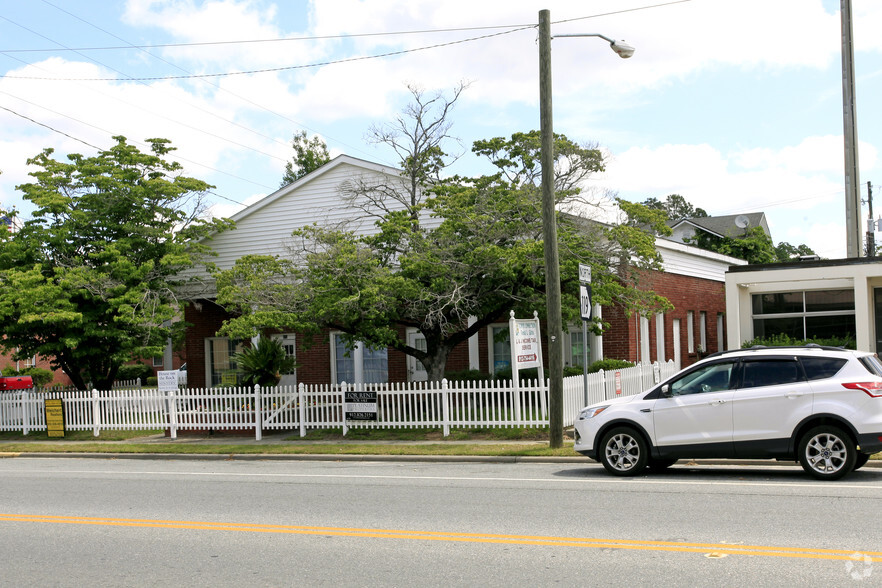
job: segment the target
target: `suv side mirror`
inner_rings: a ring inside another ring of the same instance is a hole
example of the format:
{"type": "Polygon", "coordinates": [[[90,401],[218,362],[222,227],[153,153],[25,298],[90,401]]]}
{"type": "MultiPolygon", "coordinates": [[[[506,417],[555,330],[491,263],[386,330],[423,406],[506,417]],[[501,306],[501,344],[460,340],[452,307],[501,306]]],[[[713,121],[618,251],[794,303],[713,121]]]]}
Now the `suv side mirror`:
{"type": "Polygon", "coordinates": [[[661,388],[661,395],[664,397],[668,398],[672,397],[672,394],[670,390],[670,386],[668,384],[664,384],[661,388]]]}

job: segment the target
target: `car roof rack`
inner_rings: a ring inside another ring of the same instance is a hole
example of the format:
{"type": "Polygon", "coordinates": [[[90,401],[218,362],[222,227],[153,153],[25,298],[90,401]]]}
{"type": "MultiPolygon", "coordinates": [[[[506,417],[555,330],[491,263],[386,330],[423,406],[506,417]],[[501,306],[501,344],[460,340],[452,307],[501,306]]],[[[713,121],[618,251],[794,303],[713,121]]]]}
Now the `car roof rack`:
{"type": "Polygon", "coordinates": [[[775,350],[802,349],[800,350],[811,349],[834,351],[854,351],[841,346],[833,346],[821,345],[814,343],[808,343],[803,345],[773,346],[759,345],[755,345],[748,348],[744,348],[732,349],[716,352],[705,357],[704,359],[723,356],[734,353],[749,351],[775,350]]]}

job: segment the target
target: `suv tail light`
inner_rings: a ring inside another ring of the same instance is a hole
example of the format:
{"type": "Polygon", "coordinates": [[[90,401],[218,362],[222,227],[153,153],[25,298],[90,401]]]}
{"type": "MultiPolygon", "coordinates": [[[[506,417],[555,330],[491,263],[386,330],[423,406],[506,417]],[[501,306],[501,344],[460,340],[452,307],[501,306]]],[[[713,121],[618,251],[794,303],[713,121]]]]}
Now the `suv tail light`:
{"type": "Polygon", "coordinates": [[[873,398],[882,398],[882,382],[878,381],[872,381],[868,382],[843,383],[844,388],[855,390],[860,390],[866,393],[873,398]]]}

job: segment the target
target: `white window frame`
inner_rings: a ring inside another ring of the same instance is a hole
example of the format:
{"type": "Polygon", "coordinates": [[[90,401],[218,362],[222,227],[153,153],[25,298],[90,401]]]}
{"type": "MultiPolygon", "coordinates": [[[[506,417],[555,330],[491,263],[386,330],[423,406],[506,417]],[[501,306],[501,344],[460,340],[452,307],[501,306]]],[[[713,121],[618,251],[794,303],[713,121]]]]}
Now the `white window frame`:
{"type": "MultiPolygon", "coordinates": [[[[347,384],[354,383],[361,384],[365,382],[364,369],[365,356],[364,358],[365,344],[360,341],[355,343],[355,348],[350,350],[350,357],[353,362],[353,382],[347,382],[347,384]]],[[[332,384],[340,384],[337,373],[337,350],[336,337],[343,335],[341,331],[335,331],[330,333],[331,373],[332,384]]],[[[388,354],[385,375],[385,383],[388,382],[389,375],[388,366],[388,354]]]]}
{"type": "MultiPolygon", "coordinates": [[[[213,372],[211,362],[213,353],[212,350],[212,342],[223,340],[228,342],[237,340],[229,337],[208,337],[204,339],[205,351],[205,371],[206,387],[209,388],[216,387],[222,384],[222,382],[215,382],[212,376],[213,372]]],[[[239,343],[241,346],[241,341],[239,343]]]]}
{"type": "MultiPolygon", "coordinates": [[[[494,346],[494,329],[508,329],[509,327],[508,323],[494,323],[487,326],[488,350],[488,364],[489,362],[488,370],[490,374],[495,375],[496,373],[496,362],[494,346]]],[[[509,367],[511,367],[511,359],[509,355],[509,367]]],[[[510,343],[505,347],[510,350],[510,343]]]]}
{"type": "Polygon", "coordinates": [[[724,351],[724,330],[723,313],[717,313],[717,351],[724,351]]]}

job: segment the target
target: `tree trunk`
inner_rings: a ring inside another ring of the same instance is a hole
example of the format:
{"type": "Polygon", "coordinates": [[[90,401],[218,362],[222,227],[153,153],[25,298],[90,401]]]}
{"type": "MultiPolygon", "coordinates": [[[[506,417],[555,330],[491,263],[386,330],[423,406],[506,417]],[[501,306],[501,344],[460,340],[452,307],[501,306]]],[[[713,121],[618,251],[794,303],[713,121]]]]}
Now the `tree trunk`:
{"type": "Polygon", "coordinates": [[[426,358],[421,361],[428,375],[428,382],[440,382],[444,377],[447,359],[450,352],[450,347],[444,345],[440,345],[434,349],[428,349],[426,358]]]}

